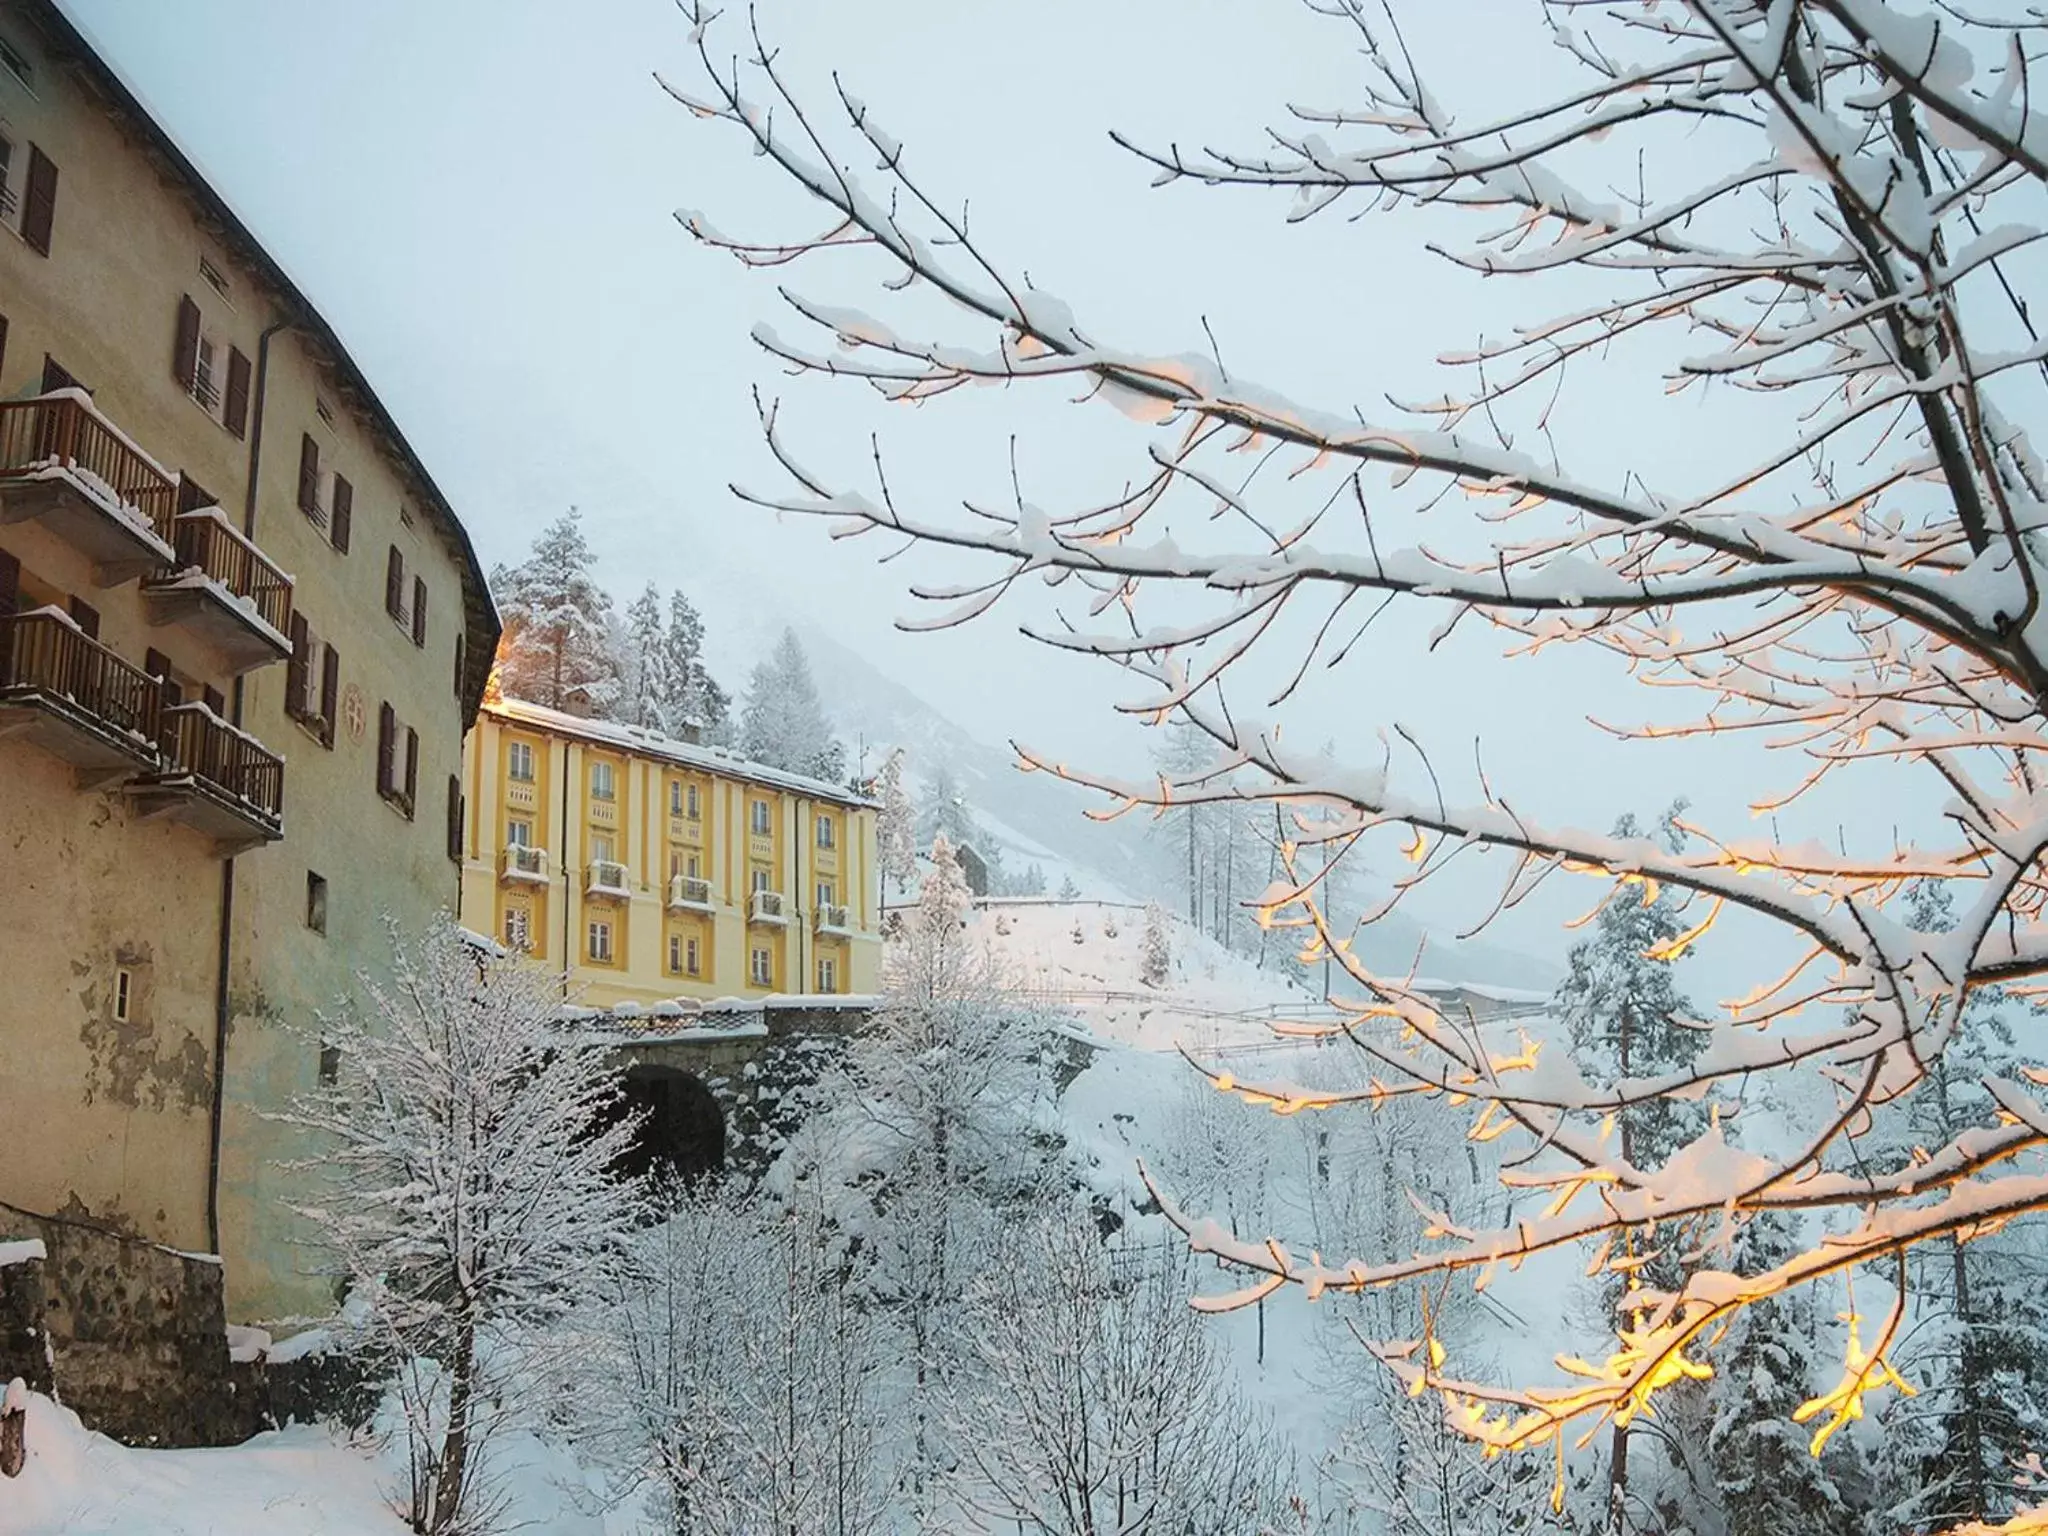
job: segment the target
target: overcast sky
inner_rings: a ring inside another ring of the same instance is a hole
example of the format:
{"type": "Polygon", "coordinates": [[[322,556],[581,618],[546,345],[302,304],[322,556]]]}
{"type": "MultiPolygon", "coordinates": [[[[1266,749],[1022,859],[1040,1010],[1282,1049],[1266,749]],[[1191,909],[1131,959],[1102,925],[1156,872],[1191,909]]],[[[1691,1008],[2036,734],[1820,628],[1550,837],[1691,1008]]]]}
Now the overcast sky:
{"type": "MultiPolygon", "coordinates": [[[[775,486],[748,394],[755,383],[785,396],[787,433],[822,470],[858,470],[869,428],[881,425],[908,495],[1007,498],[1006,434],[1017,429],[1028,494],[1054,502],[1115,486],[1133,461],[1127,427],[1105,409],[994,391],[936,408],[871,407],[844,388],[784,380],[748,337],[757,321],[791,324],[767,276],[693,244],[671,217],[687,206],[734,234],[800,234],[816,221],[725,126],[694,121],[655,86],[654,69],[689,80],[688,25],[663,0],[539,1],[63,0],[344,335],[469,525],[486,562],[519,557],[538,528],[572,502],[584,508],[606,579],[623,600],[646,579],[691,591],[713,621],[757,600],[830,630],[987,740],[1017,736],[1078,760],[1139,761],[1144,739],[1109,714],[1118,679],[1022,641],[1009,614],[945,638],[896,634],[904,577],[800,518],[783,525],[734,501],[726,483],[775,486]]],[[[1106,133],[1250,145],[1286,102],[1355,102],[1358,65],[1340,30],[1286,0],[1041,0],[1029,7],[908,0],[761,0],[758,13],[799,87],[816,94],[834,69],[905,145],[928,186],[950,201],[971,196],[977,238],[1072,306],[1095,337],[1133,351],[1202,351],[1205,315],[1232,371],[1333,410],[1442,393],[1433,356],[1570,303],[1452,272],[1420,248],[1432,226],[1374,218],[1287,225],[1285,196],[1149,185],[1106,133]]],[[[1757,780],[1704,750],[1621,749],[1584,722],[1664,710],[1595,658],[1559,656],[1503,668],[1498,639],[1470,627],[1432,656],[1419,650],[1430,616],[1419,612],[1318,685],[1304,729],[1376,758],[1375,729],[1401,719],[1462,766],[1483,734],[1497,785],[1593,826],[1686,792],[1739,834],[1757,780]]],[[[1612,484],[1628,469],[1677,486],[1722,474],[1730,405],[1663,404],[1657,377],[1622,355],[1579,376],[1557,423],[1570,469],[1612,484]]],[[[1548,89],[1560,76],[1536,6],[1511,0],[1403,5],[1410,44],[1476,114],[1548,89]]],[[[838,302],[877,303],[873,287],[797,272],[797,286],[838,302]]]]}

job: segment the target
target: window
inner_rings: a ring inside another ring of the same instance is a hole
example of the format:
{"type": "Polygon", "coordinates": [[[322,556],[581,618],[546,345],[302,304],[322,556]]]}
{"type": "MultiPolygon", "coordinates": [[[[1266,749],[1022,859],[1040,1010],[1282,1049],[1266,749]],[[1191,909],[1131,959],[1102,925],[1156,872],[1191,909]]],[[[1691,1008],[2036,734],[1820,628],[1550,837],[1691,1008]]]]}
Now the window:
{"type": "Polygon", "coordinates": [[[750,981],[758,987],[770,987],[773,982],[772,953],[767,947],[753,947],[750,952],[750,981]]]}
{"type": "Polygon", "coordinates": [[[668,943],[668,967],[671,974],[682,974],[682,938],[678,935],[670,935],[668,943]]]}
{"type": "Polygon", "coordinates": [[[505,915],[503,929],[505,943],[508,948],[522,953],[531,951],[530,913],[525,907],[508,909],[505,915]]]}
{"type": "Polygon", "coordinates": [[[25,87],[33,90],[33,69],[24,54],[4,37],[0,37],[0,64],[25,87]]]}
{"type": "Polygon", "coordinates": [[[836,993],[836,958],[829,956],[819,956],[816,963],[816,991],[822,994],[836,993]]]}
{"type": "Polygon", "coordinates": [[[835,824],[830,814],[821,814],[817,817],[816,830],[816,843],[819,848],[829,850],[835,848],[835,824]]]}
{"type": "Polygon", "coordinates": [[[612,942],[612,925],[607,921],[594,920],[588,924],[588,957],[594,963],[610,963],[613,957],[612,942]]]}
{"type": "Polygon", "coordinates": [[[701,820],[700,787],[693,783],[686,786],[685,814],[689,820],[701,820]]]}
{"type": "Polygon", "coordinates": [[[687,975],[696,976],[701,975],[701,940],[697,937],[693,936],[686,939],[684,947],[684,969],[687,975]]]}
{"type": "Polygon", "coordinates": [[[464,854],[464,800],[459,775],[449,774],[447,782],[447,840],[446,851],[449,860],[460,863],[464,854]]]}
{"type": "Polygon", "coordinates": [[[12,225],[18,206],[18,195],[12,183],[11,172],[15,159],[12,142],[0,136],[0,223],[12,225]]]}
{"type": "Polygon", "coordinates": [[[324,1085],[331,1085],[337,1082],[341,1055],[339,1046],[323,1042],[320,1046],[317,1069],[319,1082],[324,1085]]]}
{"type": "Polygon", "coordinates": [[[336,425],[336,418],[332,406],[323,398],[316,396],[315,407],[318,418],[326,425],[331,428],[336,425]]]}
{"type": "Polygon", "coordinates": [[[117,1022],[126,1022],[130,1018],[133,989],[133,978],[130,970],[123,968],[116,970],[113,1003],[113,1016],[117,1022]]]}
{"type": "Polygon", "coordinates": [[[510,781],[528,783],[534,781],[535,771],[534,749],[530,743],[514,740],[508,745],[507,773],[510,781]]]}
{"type": "Polygon", "coordinates": [[[306,896],[305,923],[307,928],[318,934],[325,935],[327,931],[328,897],[328,881],[316,872],[308,870],[306,880],[306,896]]]}
{"type": "Polygon", "coordinates": [[[670,780],[670,815],[679,816],[683,815],[683,783],[678,780],[670,780]]]}
{"type": "Polygon", "coordinates": [[[399,508],[399,517],[402,526],[409,529],[416,526],[416,520],[412,511],[402,503],[399,508]]]}
{"type": "Polygon", "coordinates": [[[403,626],[407,619],[405,608],[405,573],[404,556],[396,544],[390,546],[388,554],[385,599],[386,612],[393,621],[403,626]]]}
{"type": "Polygon", "coordinates": [[[320,481],[319,450],[317,442],[310,434],[302,433],[296,500],[298,508],[317,524],[324,524],[325,520],[318,496],[320,481]]]}
{"type": "Polygon", "coordinates": [[[206,256],[202,254],[198,259],[198,270],[203,280],[224,300],[231,298],[228,280],[218,267],[206,256]]]}
{"type": "Polygon", "coordinates": [[[613,839],[607,835],[593,835],[590,843],[592,863],[614,863],[615,846],[613,839]]]}
{"type": "Polygon", "coordinates": [[[762,799],[755,799],[750,802],[750,825],[752,833],[757,836],[769,836],[772,828],[770,803],[762,799]]]}
{"type": "Polygon", "coordinates": [[[531,847],[532,825],[531,821],[524,819],[510,819],[507,823],[507,840],[510,845],[523,848],[531,847]]]}
{"type": "Polygon", "coordinates": [[[754,867],[751,872],[751,890],[757,893],[766,892],[771,889],[771,878],[770,871],[763,867],[754,867]]]}
{"type": "Polygon", "coordinates": [[[424,648],[427,635],[427,588],[423,579],[415,575],[412,583],[411,638],[416,647],[424,648]]]}
{"type": "Polygon", "coordinates": [[[836,904],[835,886],[830,882],[819,882],[816,887],[816,899],[817,905],[820,909],[831,906],[836,904]]]}
{"type": "Polygon", "coordinates": [[[352,531],[352,484],[337,472],[333,477],[331,489],[332,506],[329,524],[330,539],[333,549],[346,555],[350,547],[352,531]]]}
{"type": "Polygon", "coordinates": [[[590,775],[590,793],[594,800],[609,802],[615,799],[615,777],[613,764],[602,759],[592,763],[590,775]]]}
{"type": "Polygon", "coordinates": [[[702,874],[700,857],[695,854],[685,856],[683,873],[690,878],[701,878],[702,874]]]}
{"type": "Polygon", "coordinates": [[[314,631],[302,611],[294,610],[291,622],[292,651],[288,662],[285,706],[287,714],[308,730],[324,747],[333,749],[339,697],[339,662],[337,650],[314,631]]]}
{"type": "Polygon", "coordinates": [[[200,308],[188,294],[179,299],[174,338],[173,375],[183,390],[210,416],[237,438],[246,436],[251,390],[251,366],[246,355],[206,328],[200,308]]]}
{"type": "Polygon", "coordinates": [[[401,727],[393,706],[387,701],[380,705],[378,748],[378,793],[410,820],[413,816],[416,803],[419,756],[417,731],[410,727],[401,727]]]}

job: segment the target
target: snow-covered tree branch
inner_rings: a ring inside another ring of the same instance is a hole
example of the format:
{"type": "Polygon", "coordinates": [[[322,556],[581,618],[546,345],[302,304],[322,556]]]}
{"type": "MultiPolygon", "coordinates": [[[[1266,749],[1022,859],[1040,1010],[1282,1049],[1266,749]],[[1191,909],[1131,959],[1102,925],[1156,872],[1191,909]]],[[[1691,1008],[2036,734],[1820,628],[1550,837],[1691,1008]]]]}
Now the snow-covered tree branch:
{"type": "MultiPolygon", "coordinates": [[[[1495,1449],[1556,1443],[1627,1422],[1711,1361],[1713,1342],[1751,1307],[1851,1269],[1888,1284],[1916,1245],[1979,1235],[2048,1204],[2048,1109],[2033,1071],[1987,1081],[1991,1118],[1941,1129],[1904,1165],[1862,1156],[1874,1112],[1924,1083],[1975,1026],[1970,999],[1994,982],[2022,991],[2048,972],[2044,470],[2029,435],[2048,353],[2027,308],[2041,256],[2048,120],[2032,103],[2042,21],[1859,0],[1579,0],[1542,9],[1580,85],[1552,100],[1500,111],[1426,79],[1389,6],[1306,0],[1365,67],[1357,101],[1289,107],[1254,150],[1121,141],[1165,183],[1287,191],[1290,220],[1392,221],[1465,270],[1527,285],[1535,308],[1511,333],[1443,356],[1443,393],[1379,412],[1302,399],[1231,373],[1212,343],[1171,351],[1118,340],[990,252],[847,84],[803,94],[757,29],[695,9],[696,79],[669,88],[695,114],[730,127],[823,218],[806,239],[746,241],[679,214],[696,239],[779,274],[795,327],[756,333],[778,364],[927,405],[977,382],[1050,387],[1129,416],[1133,459],[1071,506],[964,499],[957,511],[901,494],[880,447],[840,473],[808,465],[771,399],[760,420],[785,484],[743,498],[958,558],[959,579],[912,587],[929,629],[970,622],[1033,578],[1074,598],[1033,633],[1126,671],[1134,717],[1187,722],[1212,744],[1206,762],[1144,782],[1025,760],[1102,789],[1116,811],[1278,801],[1295,827],[1262,914],[1345,968],[1370,1000],[1342,1024],[1383,1076],[1357,1093],[1250,1084],[1249,1095],[1287,1112],[1422,1093],[1474,1106],[1473,1138],[1508,1137],[1503,1178],[1550,1196],[1541,1214],[1498,1229],[1439,1221],[1415,1257],[1371,1264],[1304,1258],[1175,1212],[1194,1241],[1255,1275],[1233,1306],[1294,1283],[1310,1294],[1496,1268],[1568,1244],[1618,1274],[1650,1232],[1682,1262],[1632,1293],[1609,1359],[1567,1362],[1561,1386],[1461,1381],[1432,1337],[1380,1346],[1415,1392],[1438,1391],[1455,1425],[1495,1449]],[[1872,783],[1905,812],[1899,835],[1828,847],[1686,821],[1673,841],[1580,828],[1498,794],[1482,763],[1455,774],[1397,729],[1381,762],[1338,763],[1281,725],[1309,665],[1341,662],[1392,601],[1494,626],[1513,655],[1576,644],[1617,658],[1639,684],[1696,696],[1692,717],[1618,729],[1642,743],[1739,732],[1800,763],[1790,780],[1750,788],[1757,811],[1801,814],[1872,783]],[[1794,962],[1700,1013],[1698,1049],[1621,1073],[1443,1016],[1402,977],[1369,972],[1329,917],[1321,883],[1331,863],[1384,844],[1411,861],[1388,905],[1483,853],[1499,867],[1497,914],[1555,878],[1671,917],[1650,956],[1675,959],[1729,911],[1779,934],[1794,962]],[[1624,345],[1654,395],[1742,391],[1747,424],[1694,485],[1612,474],[1552,416],[1555,401],[1624,345]],[[1824,1106],[1773,1151],[1734,1144],[1718,1113],[1772,1078],[1798,1078],[1824,1106]],[[1672,1101],[1705,1105],[1665,1157],[1634,1156],[1615,1130],[1672,1101]],[[1769,1212],[1809,1212],[1771,1265],[1733,1272],[1732,1234],[1769,1212]],[[1899,894],[1920,881],[1952,893],[1953,924],[1937,931],[1903,919],[1899,894]],[[885,264],[875,316],[795,285],[857,282],[885,264]]],[[[1867,1320],[1837,1388],[1800,1406],[1823,1438],[1889,1378],[1890,1327],[1867,1320]]]]}

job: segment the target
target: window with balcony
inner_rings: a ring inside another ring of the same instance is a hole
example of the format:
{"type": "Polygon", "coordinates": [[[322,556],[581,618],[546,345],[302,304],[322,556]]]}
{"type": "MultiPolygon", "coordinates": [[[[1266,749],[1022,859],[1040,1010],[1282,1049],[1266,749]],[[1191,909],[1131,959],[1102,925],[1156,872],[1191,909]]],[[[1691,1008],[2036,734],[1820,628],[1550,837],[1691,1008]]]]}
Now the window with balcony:
{"type": "Polygon", "coordinates": [[[773,986],[773,958],[771,949],[757,945],[750,950],[750,960],[749,975],[753,985],[764,988],[773,986]]]}
{"type": "Polygon", "coordinates": [[[515,740],[508,744],[507,763],[507,775],[509,780],[520,783],[533,783],[535,776],[535,756],[532,743],[515,740]]]}
{"type": "Polygon", "coordinates": [[[592,863],[615,863],[615,842],[609,835],[593,835],[590,844],[590,855],[592,863]]]}
{"type": "Polygon", "coordinates": [[[615,774],[614,765],[607,761],[599,760],[592,763],[590,773],[590,794],[593,801],[610,802],[615,799],[615,774]]]}
{"type": "Polygon", "coordinates": [[[766,867],[756,866],[750,870],[750,890],[757,894],[770,891],[772,887],[772,874],[766,867]]]}
{"type": "Polygon", "coordinates": [[[836,845],[836,828],[832,817],[828,814],[819,814],[816,823],[816,843],[818,848],[826,850],[833,849],[836,845]]]}
{"type": "Polygon", "coordinates": [[[518,818],[507,819],[507,845],[520,848],[531,848],[533,825],[530,820],[518,818]]]}
{"type": "Polygon", "coordinates": [[[817,907],[821,910],[834,906],[836,902],[836,890],[834,884],[828,881],[822,881],[817,884],[815,891],[817,907]]]}
{"type": "Polygon", "coordinates": [[[594,963],[610,964],[613,958],[612,923],[601,920],[592,920],[588,926],[588,958],[594,963]]]}
{"type": "Polygon", "coordinates": [[[754,836],[769,836],[772,831],[772,815],[770,803],[764,799],[752,799],[750,803],[750,830],[754,836]]]}

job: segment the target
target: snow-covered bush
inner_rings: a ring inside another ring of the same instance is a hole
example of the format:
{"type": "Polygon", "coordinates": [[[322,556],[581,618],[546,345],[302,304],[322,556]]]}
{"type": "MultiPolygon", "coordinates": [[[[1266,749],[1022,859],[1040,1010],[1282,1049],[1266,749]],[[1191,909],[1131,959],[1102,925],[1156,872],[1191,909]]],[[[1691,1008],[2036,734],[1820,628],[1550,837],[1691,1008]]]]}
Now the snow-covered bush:
{"type": "Polygon", "coordinates": [[[491,1499],[472,1474],[486,1442],[522,1406],[535,1406],[589,1345],[575,1323],[585,1303],[613,1285],[642,1203],[641,1190],[612,1173],[637,1128],[621,1105],[617,1075],[607,1053],[572,1042],[555,1023],[560,997],[546,974],[472,944],[449,919],[409,942],[390,929],[396,956],[389,983],[363,978],[343,1006],[319,1019],[319,1036],[338,1062],[333,1082],[299,1098],[282,1120],[307,1132],[315,1148],[300,1164],[318,1190],[295,1208],[314,1225],[348,1294],[341,1335],[393,1374],[409,1445],[408,1514],[416,1531],[437,1533],[486,1529],[491,1499]]]}
{"type": "Polygon", "coordinates": [[[1145,984],[1156,988],[1165,986],[1170,978],[1171,968],[1171,950],[1164,914],[1155,901],[1146,906],[1141,965],[1141,978],[1145,984]]]}

